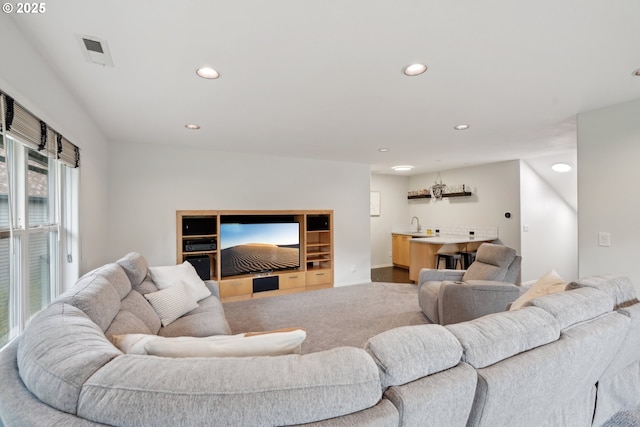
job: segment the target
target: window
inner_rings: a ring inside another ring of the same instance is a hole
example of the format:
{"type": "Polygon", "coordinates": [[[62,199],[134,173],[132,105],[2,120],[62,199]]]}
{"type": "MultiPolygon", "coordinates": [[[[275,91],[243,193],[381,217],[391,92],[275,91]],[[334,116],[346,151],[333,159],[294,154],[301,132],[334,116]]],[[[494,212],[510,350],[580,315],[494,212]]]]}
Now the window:
{"type": "Polygon", "coordinates": [[[0,130],[0,348],[21,332],[33,315],[45,307],[58,295],[62,260],[62,254],[66,253],[70,260],[68,239],[77,228],[68,218],[76,218],[77,184],[76,174],[79,157],[79,150],[15,103],[16,111],[11,99],[0,93],[0,104],[2,108],[2,126],[0,130]]]}
{"type": "Polygon", "coordinates": [[[10,325],[9,314],[10,292],[10,275],[9,249],[9,217],[8,191],[7,156],[4,142],[4,138],[0,134],[0,348],[9,340],[10,325]]]}
{"type": "Polygon", "coordinates": [[[51,301],[52,287],[55,287],[56,281],[51,279],[55,276],[55,263],[51,263],[52,257],[55,253],[55,243],[58,233],[56,215],[50,208],[55,205],[55,196],[54,186],[56,175],[49,172],[50,165],[55,172],[55,161],[31,149],[26,148],[27,163],[26,184],[27,210],[26,214],[28,235],[28,297],[29,307],[28,314],[31,316],[47,305],[51,301]]]}

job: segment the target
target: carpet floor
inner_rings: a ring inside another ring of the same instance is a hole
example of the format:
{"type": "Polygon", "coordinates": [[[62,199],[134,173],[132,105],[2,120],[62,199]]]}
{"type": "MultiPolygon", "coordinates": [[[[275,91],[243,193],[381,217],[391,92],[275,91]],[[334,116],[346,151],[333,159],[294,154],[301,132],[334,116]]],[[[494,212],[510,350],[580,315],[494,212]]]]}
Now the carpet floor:
{"type": "Polygon", "coordinates": [[[223,303],[225,314],[234,334],[251,331],[262,331],[292,327],[301,327],[307,331],[307,337],[302,346],[302,354],[320,351],[341,346],[363,347],[369,338],[381,332],[400,326],[430,323],[418,306],[417,288],[414,284],[386,283],[375,282],[362,284],[249,300],[223,303]]]}

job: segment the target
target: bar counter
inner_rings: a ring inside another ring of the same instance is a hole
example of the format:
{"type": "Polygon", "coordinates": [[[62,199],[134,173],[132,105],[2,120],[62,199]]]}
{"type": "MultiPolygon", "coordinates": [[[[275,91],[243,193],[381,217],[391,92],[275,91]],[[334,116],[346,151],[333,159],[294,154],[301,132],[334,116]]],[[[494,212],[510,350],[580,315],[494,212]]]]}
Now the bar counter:
{"type": "Polygon", "coordinates": [[[416,283],[419,277],[419,273],[422,268],[436,268],[436,256],[439,249],[446,244],[451,244],[455,245],[459,251],[475,251],[483,242],[492,242],[497,240],[497,236],[485,236],[473,237],[458,235],[436,235],[428,237],[415,237],[410,240],[410,256],[409,279],[416,283]]]}

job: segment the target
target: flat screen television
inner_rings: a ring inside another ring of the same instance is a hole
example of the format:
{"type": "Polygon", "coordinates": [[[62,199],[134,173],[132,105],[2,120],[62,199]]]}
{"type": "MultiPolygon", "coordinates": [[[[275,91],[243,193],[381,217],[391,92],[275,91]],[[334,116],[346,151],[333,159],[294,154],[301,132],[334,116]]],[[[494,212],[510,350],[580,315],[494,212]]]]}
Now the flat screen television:
{"type": "Polygon", "coordinates": [[[220,224],[221,277],[300,268],[300,223],[291,221],[285,222],[261,222],[237,222],[220,224]]]}

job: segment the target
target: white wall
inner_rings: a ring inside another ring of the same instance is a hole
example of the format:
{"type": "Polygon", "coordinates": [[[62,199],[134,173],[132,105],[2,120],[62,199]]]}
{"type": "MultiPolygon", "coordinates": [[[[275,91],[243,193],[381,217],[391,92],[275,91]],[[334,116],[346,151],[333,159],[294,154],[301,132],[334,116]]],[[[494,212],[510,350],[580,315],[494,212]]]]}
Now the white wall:
{"type": "Polygon", "coordinates": [[[578,185],[579,221],[579,273],[581,277],[591,275],[607,273],[630,276],[640,294],[640,271],[637,264],[638,260],[640,236],[640,222],[638,218],[640,210],[640,170],[638,165],[640,157],[640,100],[630,102],[578,115],[578,185]],[[611,236],[611,247],[598,246],[598,232],[608,232],[611,236]]]}
{"type": "Polygon", "coordinates": [[[537,279],[553,268],[566,281],[575,280],[578,276],[578,261],[577,212],[543,179],[523,160],[520,167],[521,188],[520,192],[521,204],[521,220],[523,228],[521,243],[521,254],[523,258],[522,277],[523,282],[532,281],[537,279]]]}
{"type": "Polygon", "coordinates": [[[220,152],[210,150],[147,145],[127,142],[110,144],[110,179],[108,232],[111,237],[108,251],[111,259],[116,259],[133,250],[143,253],[151,265],[175,264],[176,258],[176,210],[197,209],[236,210],[289,210],[334,209],[334,274],[336,286],[366,282],[370,281],[369,196],[369,165],[337,162],[220,152]]]}
{"type": "MultiPolygon", "coordinates": [[[[453,225],[498,226],[499,239],[502,243],[515,249],[520,253],[521,246],[520,233],[520,186],[519,161],[515,160],[457,169],[441,171],[440,175],[443,183],[449,185],[467,185],[471,187],[472,196],[452,198],[445,198],[437,202],[427,199],[416,199],[409,201],[409,218],[417,215],[422,225],[453,225]],[[511,214],[510,218],[505,218],[506,211],[511,214]]],[[[410,176],[408,190],[417,190],[429,187],[435,183],[437,173],[410,176]]]]}
{"type": "MultiPolygon", "coordinates": [[[[81,257],[76,256],[75,263],[80,258],[80,264],[74,267],[82,273],[109,261],[106,250],[107,235],[107,195],[108,191],[107,170],[107,141],[80,104],[76,100],[34,47],[26,41],[9,16],[5,14],[0,14],[0,38],[4,44],[0,66],[0,88],[22,105],[62,134],[81,149],[80,190],[82,194],[79,206],[79,215],[81,234],[81,257]]],[[[62,286],[67,287],[69,283],[65,281],[62,286]]]]}
{"type": "Polygon", "coordinates": [[[391,266],[392,262],[391,256],[392,246],[391,232],[394,226],[403,225],[409,225],[410,220],[409,211],[409,206],[407,198],[407,191],[409,179],[407,176],[396,176],[390,175],[372,174],[370,187],[372,191],[377,191],[381,193],[381,207],[380,216],[371,216],[370,221],[371,247],[371,263],[373,268],[391,266]]]}
{"type": "Polygon", "coordinates": [[[334,209],[335,277],[337,285],[370,281],[369,194],[370,171],[368,165],[222,153],[178,148],[154,147],[152,155],[148,146],[114,143],[112,150],[102,133],[35,48],[25,40],[8,15],[0,14],[0,39],[12,41],[3,50],[3,59],[0,63],[0,88],[81,148],[80,193],[81,260],[77,269],[82,273],[114,259],[131,250],[141,250],[154,264],[175,263],[175,211],[179,209],[334,209]],[[108,162],[109,157],[115,159],[111,166],[108,162]]]}

